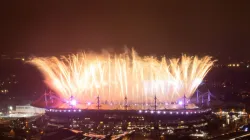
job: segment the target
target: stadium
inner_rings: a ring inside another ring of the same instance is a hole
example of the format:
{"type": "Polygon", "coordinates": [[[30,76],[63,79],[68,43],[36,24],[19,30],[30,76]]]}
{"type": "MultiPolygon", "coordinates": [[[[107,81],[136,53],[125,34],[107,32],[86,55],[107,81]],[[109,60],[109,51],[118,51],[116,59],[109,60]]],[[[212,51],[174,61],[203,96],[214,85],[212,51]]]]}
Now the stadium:
{"type": "Polygon", "coordinates": [[[148,56],[140,57],[133,49],[122,54],[116,54],[104,53],[100,54],[84,53],[73,54],[68,56],[54,57],[38,57],[32,58],[29,62],[38,68],[44,76],[45,82],[52,92],[45,93],[39,100],[33,102],[32,106],[46,108],[46,114],[50,120],[51,124],[59,124],[64,127],[79,128],[81,129],[86,128],[86,132],[93,130],[94,126],[102,124],[106,127],[112,125],[113,128],[129,130],[148,128],[160,129],[166,131],[184,129],[201,127],[206,125],[206,116],[211,114],[211,109],[207,107],[200,107],[190,100],[196,90],[204,78],[211,68],[214,62],[211,58],[207,56],[200,58],[196,56],[191,57],[184,55],[179,59],[167,59],[166,57],[156,58],[152,56],[148,56]]]}

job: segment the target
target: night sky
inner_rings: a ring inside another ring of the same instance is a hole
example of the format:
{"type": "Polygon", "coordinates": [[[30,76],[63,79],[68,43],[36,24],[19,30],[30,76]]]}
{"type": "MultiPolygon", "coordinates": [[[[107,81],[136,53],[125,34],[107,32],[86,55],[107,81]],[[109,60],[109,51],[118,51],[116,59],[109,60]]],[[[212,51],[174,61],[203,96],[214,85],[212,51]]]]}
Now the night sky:
{"type": "Polygon", "coordinates": [[[216,55],[223,57],[233,56],[239,58],[250,58],[250,5],[245,1],[231,1],[227,0],[221,1],[217,0],[206,2],[202,0],[194,2],[188,1],[178,1],[166,2],[167,0],[159,2],[143,0],[135,2],[133,0],[129,1],[122,1],[118,0],[110,1],[96,1],[92,0],[86,1],[50,1],[19,0],[15,1],[7,0],[0,5],[1,27],[0,52],[22,52],[38,54],[43,53],[75,52],[81,50],[92,50],[96,51],[106,49],[117,51],[125,45],[129,47],[133,47],[141,54],[156,54],[161,55],[165,54],[186,53],[196,54],[201,53],[216,55]]]}

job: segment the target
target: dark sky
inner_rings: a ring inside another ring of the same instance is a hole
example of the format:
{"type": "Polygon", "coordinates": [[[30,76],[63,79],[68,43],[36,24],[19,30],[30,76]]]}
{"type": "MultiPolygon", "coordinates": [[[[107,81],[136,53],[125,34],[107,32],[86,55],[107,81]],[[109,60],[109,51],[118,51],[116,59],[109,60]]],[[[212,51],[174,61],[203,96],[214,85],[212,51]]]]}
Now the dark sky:
{"type": "Polygon", "coordinates": [[[99,50],[107,48],[114,48],[115,50],[124,46],[133,47],[142,54],[188,53],[211,53],[215,55],[219,54],[224,57],[229,55],[235,57],[250,58],[250,6],[246,1],[214,0],[214,2],[201,0],[194,2],[184,0],[178,2],[174,0],[168,3],[168,0],[155,2],[154,0],[151,1],[143,0],[135,2],[133,0],[129,1],[114,0],[114,1],[93,0],[85,1],[55,1],[51,0],[49,1],[19,0],[15,1],[7,0],[1,3],[0,13],[1,17],[1,47],[0,52],[17,52],[19,51],[31,53],[55,53],[90,49],[93,50],[99,50]]]}

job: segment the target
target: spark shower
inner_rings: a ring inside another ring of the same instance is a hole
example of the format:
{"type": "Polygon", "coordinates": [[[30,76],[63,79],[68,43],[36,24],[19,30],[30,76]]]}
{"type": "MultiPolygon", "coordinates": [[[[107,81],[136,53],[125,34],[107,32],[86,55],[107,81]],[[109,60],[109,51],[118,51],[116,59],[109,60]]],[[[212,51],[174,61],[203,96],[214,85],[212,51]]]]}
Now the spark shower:
{"type": "Polygon", "coordinates": [[[155,95],[160,102],[175,102],[183,97],[190,98],[193,94],[211,68],[214,62],[211,57],[207,56],[200,58],[196,56],[190,56],[182,55],[182,57],[178,59],[167,59],[165,56],[158,59],[152,56],[139,56],[133,49],[120,54],[113,54],[109,53],[101,54],[86,53],[82,52],[66,56],[54,57],[38,57],[32,58],[29,62],[36,66],[43,73],[47,86],[52,90],[62,99],[68,99],[72,97],[78,101],[76,102],[85,103],[96,102],[96,98],[99,97],[102,102],[110,102],[120,104],[124,104],[124,98],[126,97],[129,103],[153,103],[155,95]]]}

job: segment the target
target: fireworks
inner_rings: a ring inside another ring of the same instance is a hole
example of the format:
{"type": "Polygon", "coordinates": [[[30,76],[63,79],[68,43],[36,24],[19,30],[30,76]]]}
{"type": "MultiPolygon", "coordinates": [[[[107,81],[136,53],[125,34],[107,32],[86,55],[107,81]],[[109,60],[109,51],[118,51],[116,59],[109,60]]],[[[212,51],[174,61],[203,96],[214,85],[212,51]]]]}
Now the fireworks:
{"type": "Polygon", "coordinates": [[[188,98],[190,98],[212,66],[214,61],[210,57],[206,56],[202,58],[195,57],[191,57],[184,55],[179,59],[167,59],[163,57],[160,59],[150,56],[141,57],[133,50],[121,54],[101,54],[81,53],[58,57],[48,57],[42,58],[40,57],[34,58],[29,62],[36,66],[37,66],[44,76],[45,82],[57,95],[63,99],[67,99],[74,97],[79,103],[88,103],[95,102],[98,95],[101,101],[111,103],[124,104],[124,98],[126,97],[129,103],[147,104],[153,102],[153,98],[156,96],[160,102],[175,102],[180,99],[185,95],[188,98]]]}

